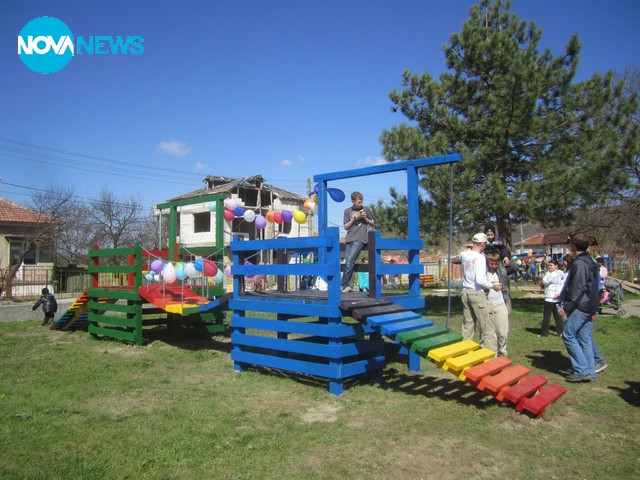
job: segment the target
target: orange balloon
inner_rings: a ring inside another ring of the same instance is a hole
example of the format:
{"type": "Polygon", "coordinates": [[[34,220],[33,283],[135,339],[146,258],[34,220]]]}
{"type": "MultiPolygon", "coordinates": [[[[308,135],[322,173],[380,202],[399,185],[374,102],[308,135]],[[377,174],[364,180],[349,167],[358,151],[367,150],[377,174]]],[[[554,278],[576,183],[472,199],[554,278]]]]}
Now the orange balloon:
{"type": "Polygon", "coordinates": [[[275,211],[271,210],[266,213],[266,218],[269,223],[273,223],[274,221],[275,211]]]}

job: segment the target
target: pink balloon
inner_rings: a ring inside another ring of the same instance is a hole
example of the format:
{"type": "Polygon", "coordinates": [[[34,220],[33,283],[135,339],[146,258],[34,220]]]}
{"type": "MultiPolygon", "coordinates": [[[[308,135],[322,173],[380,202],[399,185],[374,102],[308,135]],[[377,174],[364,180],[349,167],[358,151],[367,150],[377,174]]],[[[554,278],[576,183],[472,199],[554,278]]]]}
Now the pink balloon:
{"type": "Polygon", "coordinates": [[[232,265],[227,265],[224,270],[224,275],[227,277],[232,277],[231,266],[232,265]]]}
{"type": "Polygon", "coordinates": [[[274,222],[278,224],[281,224],[283,221],[282,216],[280,212],[275,212],[274,215],[274,222]]]}
{"type": "Polygon", "coordinates": [[[218,268],[215,262],[212,261],[207,259],[203,259],[203,274],[208,277],[211,277],[215,276],[218,271],[218,268]]]}
{"type": "Polygon", "coordinates": [[[225,220],[229,221],[233,221],[235,217],[235,216],[234,212],[229,210],[225,210],[223,215],[224,215],[225,220]]]}

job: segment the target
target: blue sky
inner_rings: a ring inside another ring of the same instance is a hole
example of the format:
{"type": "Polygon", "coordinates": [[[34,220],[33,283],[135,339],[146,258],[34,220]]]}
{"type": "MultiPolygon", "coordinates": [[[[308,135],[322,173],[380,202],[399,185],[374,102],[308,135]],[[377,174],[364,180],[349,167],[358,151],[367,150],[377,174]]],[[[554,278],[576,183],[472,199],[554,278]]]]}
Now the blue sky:
{"type": "MultiPolygon", "coordinates": [[[[34,189],[46,189],[51,185],[72,185],[79,197],[90,198],[105,188],[123,198],[136,193],[148,206],[202,187],[205,175],[242,176],[261,174],[270,183],[305,195],[307,179],[319,174],[381,163],[380,133],[405,119],[390,111],[389,91],[400,88],[401,71],[428,72],[437,77],[445,68],[442,45],[461,29],[473,0],[339,0],[115,1],[108,2],[4,0],[0,5],[0,196],[19,203],[27,203],[34,189]],[[75,36],[144,36],[143,55],[76,55],[63,70],[45,76],[27,69],[17,54],[17,35],[28,21],[44,15],[64,20],[75,36]]],[[[559,54],[573,32],[578,33],[583,47],[577,79],[587,78],[596,71],[620,71],[640,61],[639,1],[633,0],[513,0],[513,10],[522,20],[534,20],[543,31],[542,45],[559,54]]],[[[388,197],[388,184],[404,185],[404,177],[398,174],[334,184],[348,192],[360,190],[369,204],[388,197]]],[[[330,206],[330,221],[340,222],[345,203],[330,206]]]]}

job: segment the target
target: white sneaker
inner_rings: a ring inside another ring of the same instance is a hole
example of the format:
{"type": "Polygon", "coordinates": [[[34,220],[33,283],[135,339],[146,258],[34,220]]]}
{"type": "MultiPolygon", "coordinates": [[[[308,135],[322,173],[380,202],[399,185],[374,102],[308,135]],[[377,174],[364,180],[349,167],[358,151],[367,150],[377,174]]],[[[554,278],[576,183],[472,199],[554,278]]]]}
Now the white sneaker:
{"type": "Polygon", "coordinates": [[[344,293],[348,293],[353,291],[353,290],[350,286],[346,285],[348,286],[343,287],[341,291],[344,293]]]}
{"type": "Polygon", "coordinates": [[[596,364],[595,372],[597,373],[601,373],[602,372],[608,368],[608,364],[606,363],[598,363],[600,364],[596,364]]]}

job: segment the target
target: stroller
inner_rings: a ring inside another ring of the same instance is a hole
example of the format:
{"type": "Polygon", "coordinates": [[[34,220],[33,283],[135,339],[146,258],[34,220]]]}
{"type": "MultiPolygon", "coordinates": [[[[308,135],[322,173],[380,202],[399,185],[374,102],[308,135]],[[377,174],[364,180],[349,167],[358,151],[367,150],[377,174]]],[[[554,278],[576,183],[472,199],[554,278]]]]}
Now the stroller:
{"type": "Polygon", "coordinates": [[[624,294],[621,282],[615,278],[607,277],[604,281],[604,287],[600,302],[600,313],[603,307],[609,307],[614,309],[619,316],[623,316],[627,313],[621,308],[624,294]]]}

